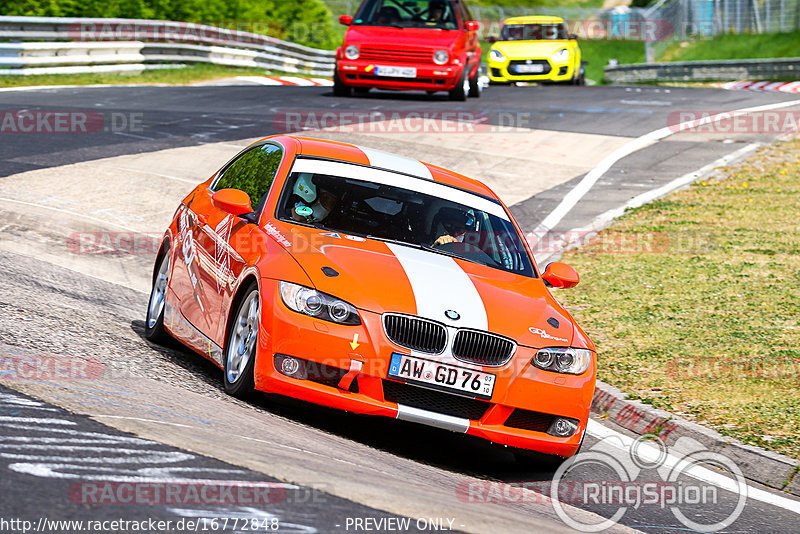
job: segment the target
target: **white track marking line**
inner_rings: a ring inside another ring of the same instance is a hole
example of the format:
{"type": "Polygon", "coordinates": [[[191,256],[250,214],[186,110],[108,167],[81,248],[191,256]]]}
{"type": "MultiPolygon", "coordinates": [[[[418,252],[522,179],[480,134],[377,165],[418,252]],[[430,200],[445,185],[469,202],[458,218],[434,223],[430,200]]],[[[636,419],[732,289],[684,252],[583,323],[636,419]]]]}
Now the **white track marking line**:
{"type": "Polygon", "coordinates": [[[692,183],[699,178],[709,173],[718,167],[723,166],[752,152],[762,145],[761,143],[751,143],[740,149],[724,156],[692,172],[686,174],[666,184],[636,196],[622,206],[606,211],[594,219],[589,228],[593,230],[600,229],[613,220],[624,214],[626,210],[639,207],[692,183]]]}
{"type": "MultiPolygon", "coordinates": [[[[600,439],[613,437],[621,441],[617,443],[613,440],[604,441],[604,443],[615,447],[628,454],[634,444],[634,439],[604,426],[595,420],[589,419],[586,432],[591,436],[600,439]]],[[[683,473],[695,479],[710,483],[723,489],[740,494],[739,487],[734,480],[711,470],[697,465],[693,465],[683,471],[683,473]]],[[[746,488],[746,497],[760,501],[770,505],[782,508],[800,515],[800,501],[790,499],[749,485],[746,488]]],[[[640,442],[635,449],[640,456],[642,451],[650,458],[658,458],[661,453],[656,447],[640,442]]],[[[668,453],[663,465],[669,467],[673,467],[685,460],[668,453]]]]}
{"type": "Polygon", "coordinates": [[[689,128],[701,126],[744,114],[800,105],[800,99],[785,102],[735,110],[695,120],[683,122],[677,125],[664,127],[641,136],[627,143],[607,156],[595,167],[571,190],[565,196],[559,204],[537,227],[534,231],[534,235],[541,238],[558,224],[586,194],[601,177],[616,163],[625,157],[660,140],[689,128]]]}
{"type": "Polygon", "coordinates": [[[138,232],[132,228],[97,218],[79,213],[30,202],[23,201],[0,197],[0,201],[24,205],[48,210],[72,216],[89,220],[104,225],[108,225],[132,232],[138,232]]]}
{"type": "MultiPolygon", "coordinates": [[[[576,236],[583,236],[590,232],[596,232],[606,227],[615,219],[623,215],[627,209],[635,208],[667,195],[672,192],[693,182],[703,176],[708,174],[718,167],[726,165],[756,150],[762,143],[752,143],[720,158],[692,172],[688,173],[665,184],[636,196],[621,206],[607,211],[597,216],[588,226],[573,228],[566,233],[567,237],[576,236]]],[[[574,248],[570,243],[562,239],[558,241],[554,241],[551,245],[553,249],[548,255],[540,258],[537,262],[541,264],[547,263],[551,258],[569,248],[574,248]]]]}

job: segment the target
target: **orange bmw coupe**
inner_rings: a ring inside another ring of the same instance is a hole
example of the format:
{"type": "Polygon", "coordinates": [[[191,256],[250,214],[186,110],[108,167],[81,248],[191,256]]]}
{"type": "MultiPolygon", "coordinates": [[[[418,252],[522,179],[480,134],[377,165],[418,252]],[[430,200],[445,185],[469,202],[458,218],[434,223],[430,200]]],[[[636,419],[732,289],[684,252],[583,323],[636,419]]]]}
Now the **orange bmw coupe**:
{"type": "Polygon", "coordinates": [[[351,412],[396,418],[481,437],[496,443],[564,458],[574,455],[582,442],[595,385],[596,355],[593,343],[549,290],[577,285],[579,277],[568,265],[552,263],[541,273],[510,211],[486,185],[465,176],[412,159],[353,145],[291,136],[265,137],[242,151],[182,200],[165,235],[156,259],[146,321],[146,337],[155,343],[174,338],[220,366],[227,393],[244,397],[255,390],[288,396],[351,412]]]}

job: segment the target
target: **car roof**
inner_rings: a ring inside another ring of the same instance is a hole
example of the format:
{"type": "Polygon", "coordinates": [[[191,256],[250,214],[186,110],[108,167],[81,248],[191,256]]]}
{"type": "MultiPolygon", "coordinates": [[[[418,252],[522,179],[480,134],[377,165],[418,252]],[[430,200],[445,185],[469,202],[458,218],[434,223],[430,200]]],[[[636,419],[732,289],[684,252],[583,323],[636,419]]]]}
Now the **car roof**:
{"type": "Polygon", "coordinates": [[[504,24],[516,24],[539,23],[562,23],[564,22],[562,18],[553,16],[523,16],[519,17],[515,17],[504,20],[504,24]]]}
{"type": "Polygon", "coordinates": [[[499,199],[491,189],[480,181],[464,176],[453,171],[414,159],[365,147],[340,142],[295,136],[288,136],[284,135],[270,138],[276,141],[292,139],[298,143],[297,155],[330,159],[374,167],[428,179],[494,199],[499,199]]]}

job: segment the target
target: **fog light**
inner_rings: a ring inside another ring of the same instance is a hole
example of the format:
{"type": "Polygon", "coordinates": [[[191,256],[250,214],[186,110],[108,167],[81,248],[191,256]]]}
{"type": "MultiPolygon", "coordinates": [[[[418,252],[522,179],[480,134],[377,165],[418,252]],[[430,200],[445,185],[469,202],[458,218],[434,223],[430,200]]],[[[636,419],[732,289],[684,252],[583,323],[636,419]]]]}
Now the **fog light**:
{"type": "Polygon", "coordinates": [[[578,425],[576,420],[558,417],[553,422],[546,433],[559,437],[568,437],[574,434],[577,429],[578,425]]]}
{"type": "Polygon", "coordinates": [[[300,379],[305,379],[306,377],[304,362],[294,357],[275,354],[275,367],[280,373],[293,378],[300,379]]]}

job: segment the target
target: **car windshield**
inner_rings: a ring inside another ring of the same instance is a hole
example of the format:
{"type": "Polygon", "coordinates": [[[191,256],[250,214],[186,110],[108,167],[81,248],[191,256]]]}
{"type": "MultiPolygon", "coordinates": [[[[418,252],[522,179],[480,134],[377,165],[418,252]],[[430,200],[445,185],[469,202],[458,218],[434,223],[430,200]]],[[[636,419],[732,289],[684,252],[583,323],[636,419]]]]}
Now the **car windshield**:
{"type": "Polygon", "coordinates": [[[437,182],[394,172],[330,160],[297,158],[281,194],[277,215],[280,220],[314,227],[327,231],[366,237],[424,249],[525,276],[535,276],[528,253],[517,230],[502,205],[495,200],[437,182]]]}
{"type": "Polygon", "coordinates": [[[458,29],[455,4],[449,0],[368,0],[358,12],[353,22],[354,25],[382,26],[388,26],[404,28],[411,27],[419,28],[458,29]]]}
{"type": "Polygon", "coordinates": [[[521,41],[544,40],[562,40],[568,38],[566,27],[561,23],[551,23],[549,24],[510,24],[503,27],[499,40],[504,41],[521,41]]]}

